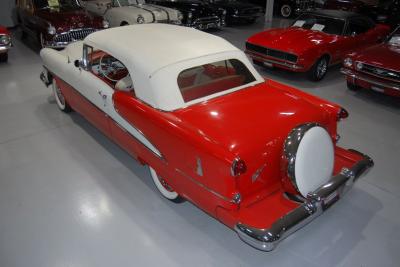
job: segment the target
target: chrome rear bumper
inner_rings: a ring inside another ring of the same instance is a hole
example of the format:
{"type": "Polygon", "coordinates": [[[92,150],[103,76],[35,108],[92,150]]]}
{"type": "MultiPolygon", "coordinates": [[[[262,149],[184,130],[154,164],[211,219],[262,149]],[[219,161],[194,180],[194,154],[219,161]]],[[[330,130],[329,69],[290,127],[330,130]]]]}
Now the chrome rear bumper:
{"type": "MultiPolygon", "coordinates": [[[[350,169],[343,168],[339,175],[333,176],[329,182],[323,185],[313,192],[309,193],[304,203],[300,206],[274,222],[269,229],[258,229],[239,223],[235,226],[235,230],[243,241],[256,248],[265,251],[270,251],[274,249],[280,241],[304,226],[320,215],[340,198],[345,193],[350,189],[356,180],[370,168],[374,165],[373,160],[366,155],[362,155],[363,159],[354,164],[350,169]]],[[[354,152],[361,153],[353,150],[354,152]]]]}

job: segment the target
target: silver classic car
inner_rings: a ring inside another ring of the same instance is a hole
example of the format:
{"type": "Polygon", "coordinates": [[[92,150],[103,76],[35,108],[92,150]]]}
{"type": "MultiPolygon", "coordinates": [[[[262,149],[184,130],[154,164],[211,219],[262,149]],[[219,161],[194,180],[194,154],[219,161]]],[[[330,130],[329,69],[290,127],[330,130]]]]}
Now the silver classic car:
{"type": "Polygon", "coordinates": [[[143,0],[77,0],[83,8],[91,12],[102,16],[109,22],[111,27],[114,27],[127,25],[149,23],[160,23],[181,24],[182,14],[177,10],[147,3],[143,0]]]}

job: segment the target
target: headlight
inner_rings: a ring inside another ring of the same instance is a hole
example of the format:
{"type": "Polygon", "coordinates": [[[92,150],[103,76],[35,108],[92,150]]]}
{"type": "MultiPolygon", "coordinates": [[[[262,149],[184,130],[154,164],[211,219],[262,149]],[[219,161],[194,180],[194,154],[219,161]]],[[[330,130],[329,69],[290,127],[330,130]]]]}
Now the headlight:
{"type": "Polygon", "coordinates": [[[353,62],[351,58],[345,58],[343,62],[343,65],[346,67],[351,68],[353,64],[353,62]]]}
{"type": "Polygon", "coordinates": [[[194,15],[190,12],[188,12],[187,16],[190,20],[192,17],[194,15]]]}
{"type": "Polygon", "coordinates": [[[56,33],[57,32],[55,27],[51,25],[48,27],[48,33],[51,35],[55,35],[56,33]]]}
{"type": "Polygon", "coordinates": [[[144,17],[140,15],[137,17],[137,23],[142,24],[145,22],[144,17]]]}
{"type": "Polygon", "coordinates": [[[357,70],[361,70],[363,67],[363,63],[361,62],[357,62],[356,65],[357,70]]]}
{"type": "Polygon", "coordinates": [[[282,177],[283,186],[286,192],[296,195],[300,194],[304,197],[307,197],[308,193],[312,192],[322,185],[328,182],[332,175],[334,166],[334,147],[332,139],[328,132],[322,127],[316,123],[307,123],[294,128],[289,134],[284,143],[282,163],[282,168],[285,172],[282,177]]]}
{"type": "Polygon", "coordinates": [[[235,10],[234,13],[236,15],[240,14],[239,13],[239,10],[235,10]]]}
{"type": "Polygon", "coordinates": [[[103,28],[109,28],[110,25],[108,20],[103,20],[102,25],[103,23],[103,28]]]}
{"type": "Polygon", "coordinates": [[[8,35],[0,35],[0,45],[9,45],[11,42],[11,37],[8,35]]]}
{"type": "Polygon", "coordinates": [[[181,12],[178,12],[178,17],[177,15],[178,20],[183,20],[183,16],[181,12]]]}

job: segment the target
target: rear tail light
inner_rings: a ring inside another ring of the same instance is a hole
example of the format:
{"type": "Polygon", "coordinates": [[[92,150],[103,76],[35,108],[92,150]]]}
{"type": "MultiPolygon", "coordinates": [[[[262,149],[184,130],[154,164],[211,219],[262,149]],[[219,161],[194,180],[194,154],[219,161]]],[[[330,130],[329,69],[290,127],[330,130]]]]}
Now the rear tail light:
{"type": "Polygon", "coordinates": [[[247,167],[244,161],[239,158],[235,158],[232,164],[231,169],[231,175],[235,177],[243,174],[247,171],[247,167]]]}
{"type": "Polygon", "coordinates": [[[338,113],[337,116],[337,120],[339,121],[348,117],[349,115],[349,114],[346,109],[342,108],[341,108],[338,113]]]}

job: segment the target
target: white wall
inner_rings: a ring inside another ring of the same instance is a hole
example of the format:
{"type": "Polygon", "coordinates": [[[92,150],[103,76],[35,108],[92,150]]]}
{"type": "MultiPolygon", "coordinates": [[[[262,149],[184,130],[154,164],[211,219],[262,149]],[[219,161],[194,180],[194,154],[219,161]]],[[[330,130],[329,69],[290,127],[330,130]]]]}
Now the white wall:
{"type": "Polygon", "coordinates": [[[14,23],[12,19],[12,12],[15,5],[15,0],[0,0],[0,25],[8,27],[14,26],[14,23]]]}

